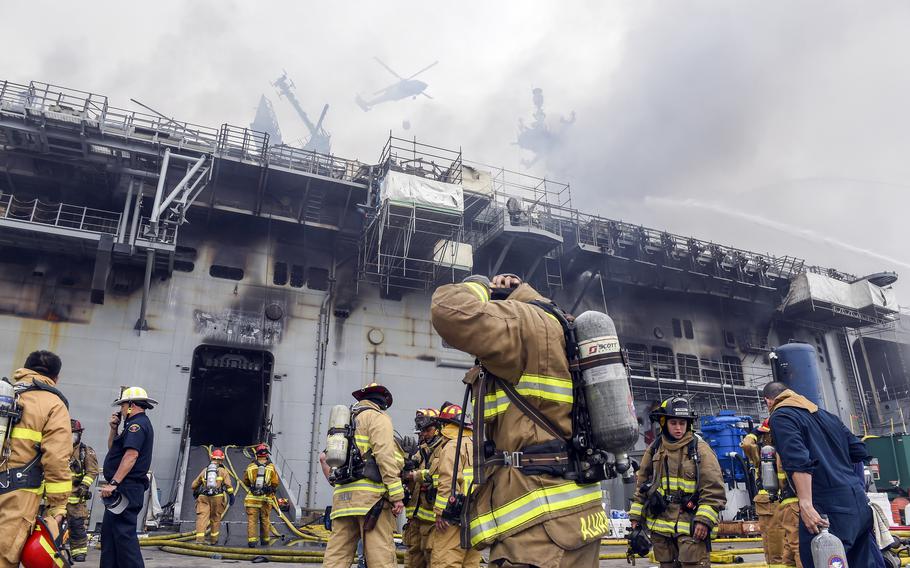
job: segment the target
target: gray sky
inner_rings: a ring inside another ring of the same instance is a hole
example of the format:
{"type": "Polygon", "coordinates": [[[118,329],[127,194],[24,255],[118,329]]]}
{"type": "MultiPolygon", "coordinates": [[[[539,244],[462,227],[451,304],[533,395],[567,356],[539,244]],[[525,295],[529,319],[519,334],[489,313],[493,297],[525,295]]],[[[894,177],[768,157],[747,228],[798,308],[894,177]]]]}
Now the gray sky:
{"type": "MultiPolygon", "coordinates": [[[[225,1],[89,2],[75,3],[5,0],[1,25],[5,48],[0,51],[0,77],[19,82],[38,80],[109,95],[113,105],[130,108],[132,97],[178,119],[209,125],[250,123],[260,92],[272,97],[287,141],[303,138],[305,129],[268,83],[286,68],[311,116],[327,101],[331,106],[326,122],[337,155],[375,162],[389,131],[441,146],[462,147],[467,158],[518,169],[523,155],[515,144],[519,118],[531,122],[531,88],[542,87],[551,126],[574,110],[578,121],[565,129],[560,145],[531,172],[570,182],[576,208],[751,250],[796,256],[858,274],[888,269],[910,276],[908,209],[910,202],[910,59],[910,4],[903,2],[700,2],[527,2],[233,2],[225,1]],[[355,93],[368,94],[392,82],[392,77],[371,59],[376,55],[405,76],[439,59],[439,64],[422,75],[433,98],[393,102],[364,113],[353,103],[355,93]]],[[[899,286],[901,303],[910,306],[910,280],[899,286]]]]}

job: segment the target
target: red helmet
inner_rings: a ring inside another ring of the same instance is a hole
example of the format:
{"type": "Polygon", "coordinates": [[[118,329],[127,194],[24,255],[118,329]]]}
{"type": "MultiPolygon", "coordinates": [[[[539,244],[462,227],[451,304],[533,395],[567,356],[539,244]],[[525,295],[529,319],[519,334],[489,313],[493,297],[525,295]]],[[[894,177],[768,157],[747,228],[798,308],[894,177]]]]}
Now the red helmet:
{"type": "Polygon", "coordinates": [[[39,516],[32,532],[26,540],[20,559],[21,564],[26,568],[58,568],[69,565],[59,550],[58,544],[52,537],[50,531],[45,523],[43,518],[39,516]]]}
{"type": "Polygon", "coordinates": [[[220,449],[214,449],[211,454],[211,458],[214,459],[223,460],[225,456],[224,452],[220,449]]]}
{"type": "Polygon", "coordinates": [[[73,433],[79,433],[84,431],[84,428],[80,421],[75,419],[71,419],[71,429],[73,433]]]}
{"type": "MultiPolygon", "coordinates": [[[[460,425],[462,420],[463,410],[460,405],[448,403],[444,403],[440,410],[438,420],[444,423],[450,423],[460,425]]],[[[472,428],[473,424],[469,419],[465,419],[465,427],[472,428]]]]}
{"type": "Polygon", "coordinates": [[[389,390],[383,385],[375,382],[353,392],[352,395],[356,400],[361,401],[369,395],[372,394],[378,394],[383,397],[387,409],[390,408],[393,402],[393,397],[389,390]]]}
{"type": "Polygon", "coordinates": [[[269,448],[265,443],[261,443],[255,447],[255,452],[257,456],[268,455],[270,454],[269,448]]]}

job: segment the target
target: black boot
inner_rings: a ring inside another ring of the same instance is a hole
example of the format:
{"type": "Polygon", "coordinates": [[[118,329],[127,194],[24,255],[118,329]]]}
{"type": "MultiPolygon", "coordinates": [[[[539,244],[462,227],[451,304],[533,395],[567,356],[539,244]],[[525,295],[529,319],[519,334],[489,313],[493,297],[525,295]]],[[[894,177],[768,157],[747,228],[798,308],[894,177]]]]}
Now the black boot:
{"type": "Polygon", "coordinates": [[[86,560],[86,555],[84,554],[73,555],[73,561],[76,562],[85,562],[86,560]]]}
{"type": "Polygon", "coordinates": [[[256,547],[256,543],[254,542],[248,542],[248,548],[254,548],[256,547]]]}
{"type": "Polygon", "coordinates": [[[260,545],[263,546],[268,546],[269,544],[269,543],[268,539],[260,539],[260,545]]]}

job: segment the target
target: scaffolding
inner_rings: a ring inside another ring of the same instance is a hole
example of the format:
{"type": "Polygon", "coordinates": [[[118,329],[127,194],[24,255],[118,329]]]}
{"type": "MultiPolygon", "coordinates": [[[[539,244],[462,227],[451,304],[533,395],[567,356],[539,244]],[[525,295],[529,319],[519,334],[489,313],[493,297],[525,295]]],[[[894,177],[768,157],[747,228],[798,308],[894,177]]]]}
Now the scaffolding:
{"type": "Polygon", "coordinates": [[[360,280],[379,285],[383,292],[404,289],[425,290],[441,282],[451,282],[462,272],[466,273],[471,270],[472,258],[470,247],[464,243],[464,208],[433,206],[415,199],[388,199],[382,195],[381,184],[389,172],[397,172],[418,178],[460,186],[462,178],[462,159],[461,152],[428,145],[390,136],[381,154],[380,162],[373,170],[368,199],[369,207],[360,248],[360,280]]]}

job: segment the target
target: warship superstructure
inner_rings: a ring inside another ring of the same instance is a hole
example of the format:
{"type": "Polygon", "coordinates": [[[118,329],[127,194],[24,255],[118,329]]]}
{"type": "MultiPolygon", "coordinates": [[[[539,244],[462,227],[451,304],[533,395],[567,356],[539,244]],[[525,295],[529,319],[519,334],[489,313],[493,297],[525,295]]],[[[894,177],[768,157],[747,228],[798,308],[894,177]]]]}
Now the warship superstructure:
{"type": "Polygon", "coordinates": [[[644,422],[649,403],[682,392],[703,415],[726,409],[757,417],[764,413],[758,391],[771,377],[770,348],[795,339],[818,349],[824,402],[856,429],[876,430],[898,418],[908,395],[908,320],[901,319],[889,272],[861,278],[812,266],[797,258],[762,254],[601,217],[593,204],[573,204],[569,186],[465,160],[461,151],[390,137],[375,162],[362,162],[277,143],[266,133],[228,124],[210,127],[114,107],[105,96],[45,84],[0,82],[0,368],[15,369],[32,349],[49,348],[65,361],[61,384],[95,448],[104,448],[110,405],[122,385],[142,385],[163,404],[150,413],[157,432],[153,467],[163,502],[172,502],[176,518],[192,518],[185,481],[202,467],[205,445],[242,446],[268,440],[293,514],[322,508],[332,496],[315,459],[324,444],[328,409],[350,402],[350,392],[373,380],[388,385],[396,399],[390,412],[398,428],[408,434],[415,409],[460,397],[462,375],[474,359],[444,344],[429,322],[429,299],[434,288],[473,273],[515,272],[569,311],[602,310],[613,316],[628,357],[633,392],[644,422]]]}

